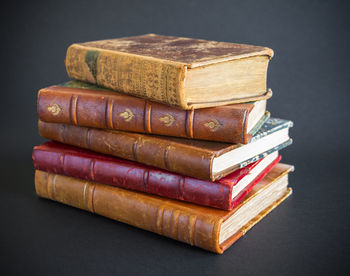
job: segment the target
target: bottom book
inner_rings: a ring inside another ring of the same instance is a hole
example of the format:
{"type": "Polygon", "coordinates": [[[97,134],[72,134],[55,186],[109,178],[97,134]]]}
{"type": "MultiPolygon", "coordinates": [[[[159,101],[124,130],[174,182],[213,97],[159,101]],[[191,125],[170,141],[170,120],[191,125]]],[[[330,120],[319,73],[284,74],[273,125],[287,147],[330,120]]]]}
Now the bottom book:
{"type": "Polygon", "coordinates": [[[37,194],[41,197],[50,199],[85,210],[162,235],[217,253],[222,253],[293,192],[288,186],[288,173],[294,170],[293,166],[279,163],[260,181],[240,204],[231,211],[226,211],[156,196],[128,190],[112,186],[37,170],[35,174],[35,186],[37,194]]]}

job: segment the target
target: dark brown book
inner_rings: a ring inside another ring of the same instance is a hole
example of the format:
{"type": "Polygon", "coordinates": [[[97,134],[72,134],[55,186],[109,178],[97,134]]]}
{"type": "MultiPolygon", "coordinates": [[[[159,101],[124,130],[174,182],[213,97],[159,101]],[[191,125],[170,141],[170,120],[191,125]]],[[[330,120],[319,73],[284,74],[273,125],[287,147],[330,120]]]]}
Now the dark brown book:
{"type": "Polygon", "coordinates": [[[217,253],[222,253],[241,237],[265,216],[291,194],[292,190],[288,187],[288,173],[294,169],[291,165],[277,164],[252,190],[247,196],[237,207],[230,211],[221,210],[147,194],[98,183],[37,170],[35,174],[35,186],[38,196],[66,204],[146,230],[217,253]]]}
{"type": "Polygon", "coordinates": [[[78,81],[72,81],[64,84],[52,86],[42,89],[38,92],[37,107],[39,119],[46,122],[70,124],[79,126],[111,129],[171,136],[231,143],[242,143],[246,144],[268,118],[270,113],[266,112],[266,99],[253,102],[192,110],[184,110],[158,103],[104,89],[78,81]]]}
{"type": "Polygon", "coordinates": [[[81,127],[65,124],[47,123],[39,120],[39,132],[42,137],[63,143],[122,158],[178,173],[196,178],[214,181],[223,177],[234,171],[262,158],[275,151],[279,150],[292,142],[288,134],[289,128],[293,122],[279,119],[270,118],[260,129],[248,144],[230,144],[170,137],[119,131],[105,130],[101,129],[81,127]]]}
{"type": "Polygon", "coordinates": [[[240,102],[246,102],[267,93],[266,79],[268,64],[273,55],[273,51],[266,47],[179,37],[148,34],[145,35],[72,44],[67,50],[65,62],[68,75],[72,78],[106,87],[116,91],[125,93],[185,109],[210,107],[240,102]]]}

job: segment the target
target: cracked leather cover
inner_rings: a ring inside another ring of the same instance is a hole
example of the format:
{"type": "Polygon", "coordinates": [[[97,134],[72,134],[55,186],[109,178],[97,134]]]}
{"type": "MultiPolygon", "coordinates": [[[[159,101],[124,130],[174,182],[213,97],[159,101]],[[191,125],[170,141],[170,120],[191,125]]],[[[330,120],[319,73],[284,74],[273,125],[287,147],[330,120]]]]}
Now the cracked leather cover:
{"type": "Polygon", "coordinates": [[[67,48],[65,63],[68,75],[72,78],[105,87],[121,92],[184,109],[202,108],[211,106],[222,105],[252,100],[252,98],[266,94],[266,82],[264,90],[252,91],[245,95],[233,95],[221,103],[214,100],[204,103],[189,103],[184,89],[187,73],[191,68],[208,66],[224,62],[228,62],[244,58],[252,58],[266,56],[270,59],[273,55],[273,51],[266,47],[248,45],[188,38],[148,34],[144,35],[72,44],[67,48]]]}

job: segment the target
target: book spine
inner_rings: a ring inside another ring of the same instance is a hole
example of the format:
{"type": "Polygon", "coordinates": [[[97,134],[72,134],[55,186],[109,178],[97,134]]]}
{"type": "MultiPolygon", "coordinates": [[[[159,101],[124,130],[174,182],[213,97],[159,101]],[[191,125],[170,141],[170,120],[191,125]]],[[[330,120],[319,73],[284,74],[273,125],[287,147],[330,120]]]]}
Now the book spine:
{"type": "Polygon", "coordinates": [[[65,62],[67,73],[71,78],[91,83],[125,93],[185,109],[190,109],[184,101],[183,90],[186,68],[181,64],[173,62],[119,52],[97,49],[76,44],[72,44],[67,50],[65,62]]]}
{"type": "Polygon", "coordinates": [[[124,188],[176,199],[226,210],[230,210],[230,196],[231,186],[192,178],[160,170],[152,169],[148,167],[117,160],[113,161],[94,158],[86,155],[73,154],[62,149],[58,151],[43,150],[39,146],[34,148],[32,156],[35,169],[64,175],[124,188]]]}
{"type": "Polygon", "coordinates": [[[114,156],[152,166],[181,174],[186,175],[205,180],[211,180],[210,170],[212,159],[211,153],[190,148],[172,144],[171,140],[157,139],[157,137],[119,131],[113,131],[98,129],[81,127],[63,124],[49,123],[39,121],[38,127],[40,135],[45,138],[67,144],[114,156]]]}
{"type": "Polygon", "coordinates": [[[184,110],[167,106],[135,97],[116,94],[115,96],[99,91],[83,89],[73,88],[58,86],[53,86],[38,91],[37,109],[40,120],[48,122],[69,124],[87,127],[102,128],[179,137],[189,138],[231,143],[248,143],[252,135],[246,133],[248,115],[253,106],[249,104],[240,104],[223,107],[192,110],[184,110]]]}
{"type": "Polygon", "coordinates": [[[36,170],[35,177],[35,188],[38,196],[49,199],[94,213],[149,231],[214,252],[223,253],[218,244],[220,220],[216,220],[209,216],[192,211],[191,208],[181,208],[180,203],[173,203],[170,201],[165,201],[158,197],[135,192],[111,186],[56,174],[36,170]]]}

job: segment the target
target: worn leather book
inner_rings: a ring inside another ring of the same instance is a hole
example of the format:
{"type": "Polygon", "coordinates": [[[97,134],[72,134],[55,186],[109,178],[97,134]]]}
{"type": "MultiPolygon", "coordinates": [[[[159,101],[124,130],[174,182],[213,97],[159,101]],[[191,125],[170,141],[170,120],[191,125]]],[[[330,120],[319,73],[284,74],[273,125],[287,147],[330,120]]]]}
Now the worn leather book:
{"type": "Polygon", "coordinates": [[[49,123],[40,121],[38,126],[40,135],[45,138],[63,143],[122,158],[163,169],[177,173],[201,179],[214,181],[223,177],[273,152],[281,149],[292,143],[288,133],[289,128],[293,122],[279,119],[269,118],[266,122],[254,136],[248,144],[230,144],[215,142],[142,134],[82,127],[64,124],[49,123]]]}
{"type": "Polygon", "coordinates": [[[184,110],[139,98],[122,94],[77,81],[72,81],[61,85],[50,86],[39,91],[37,101],[37,109],[40,120],[48,122],[69,124],[86,127],[103,128],[144,133],[150,133],[178,137],[182,137],[232,143],[242,143],[246,144],[267,119],[270,113],[266,112],[266,100],[209,108],[190,110],[184,110]]]}
{"type": "Polygon", "coordinates": [[[223,105],[234,103],[251,101],[267,93],[266,84],[266,76],[268,64],[273,55],[273,51],[266,47],[205,40],[152,34],[145,35],[73,44],[67,50],[65,63],[68,74],[71,78],[99,85],[110,89],[185,109],[199,108],[223,105]]]}
{"type": "Polygon", "coordinates": [[[124,188],[176,199],[227,210],[233,209],[245,196],[279,161],[282,158],[275,152],[261,159],[242,168],[215,182],[205,181],[169,172],[126,160],[95,153],[90,151],[54,142],[48,142],[38,146],[34,147],[32,156],[35,169],[83,179],[124,188]]]}
{"type": "Polygon", "coordinates": [[[198,205],[119,188],[112,186],[37,170],[35,174],[35,183],[36,193],[40,196],[98,214],[140,228],[217,253],[222,253],[286,198],[292,193],[291,189],[287,187],[288,183],[288,173],[294,169],[291,165],[277,164],[252,190],[244,200],[233,210],[227,211],[198,205]]]}

